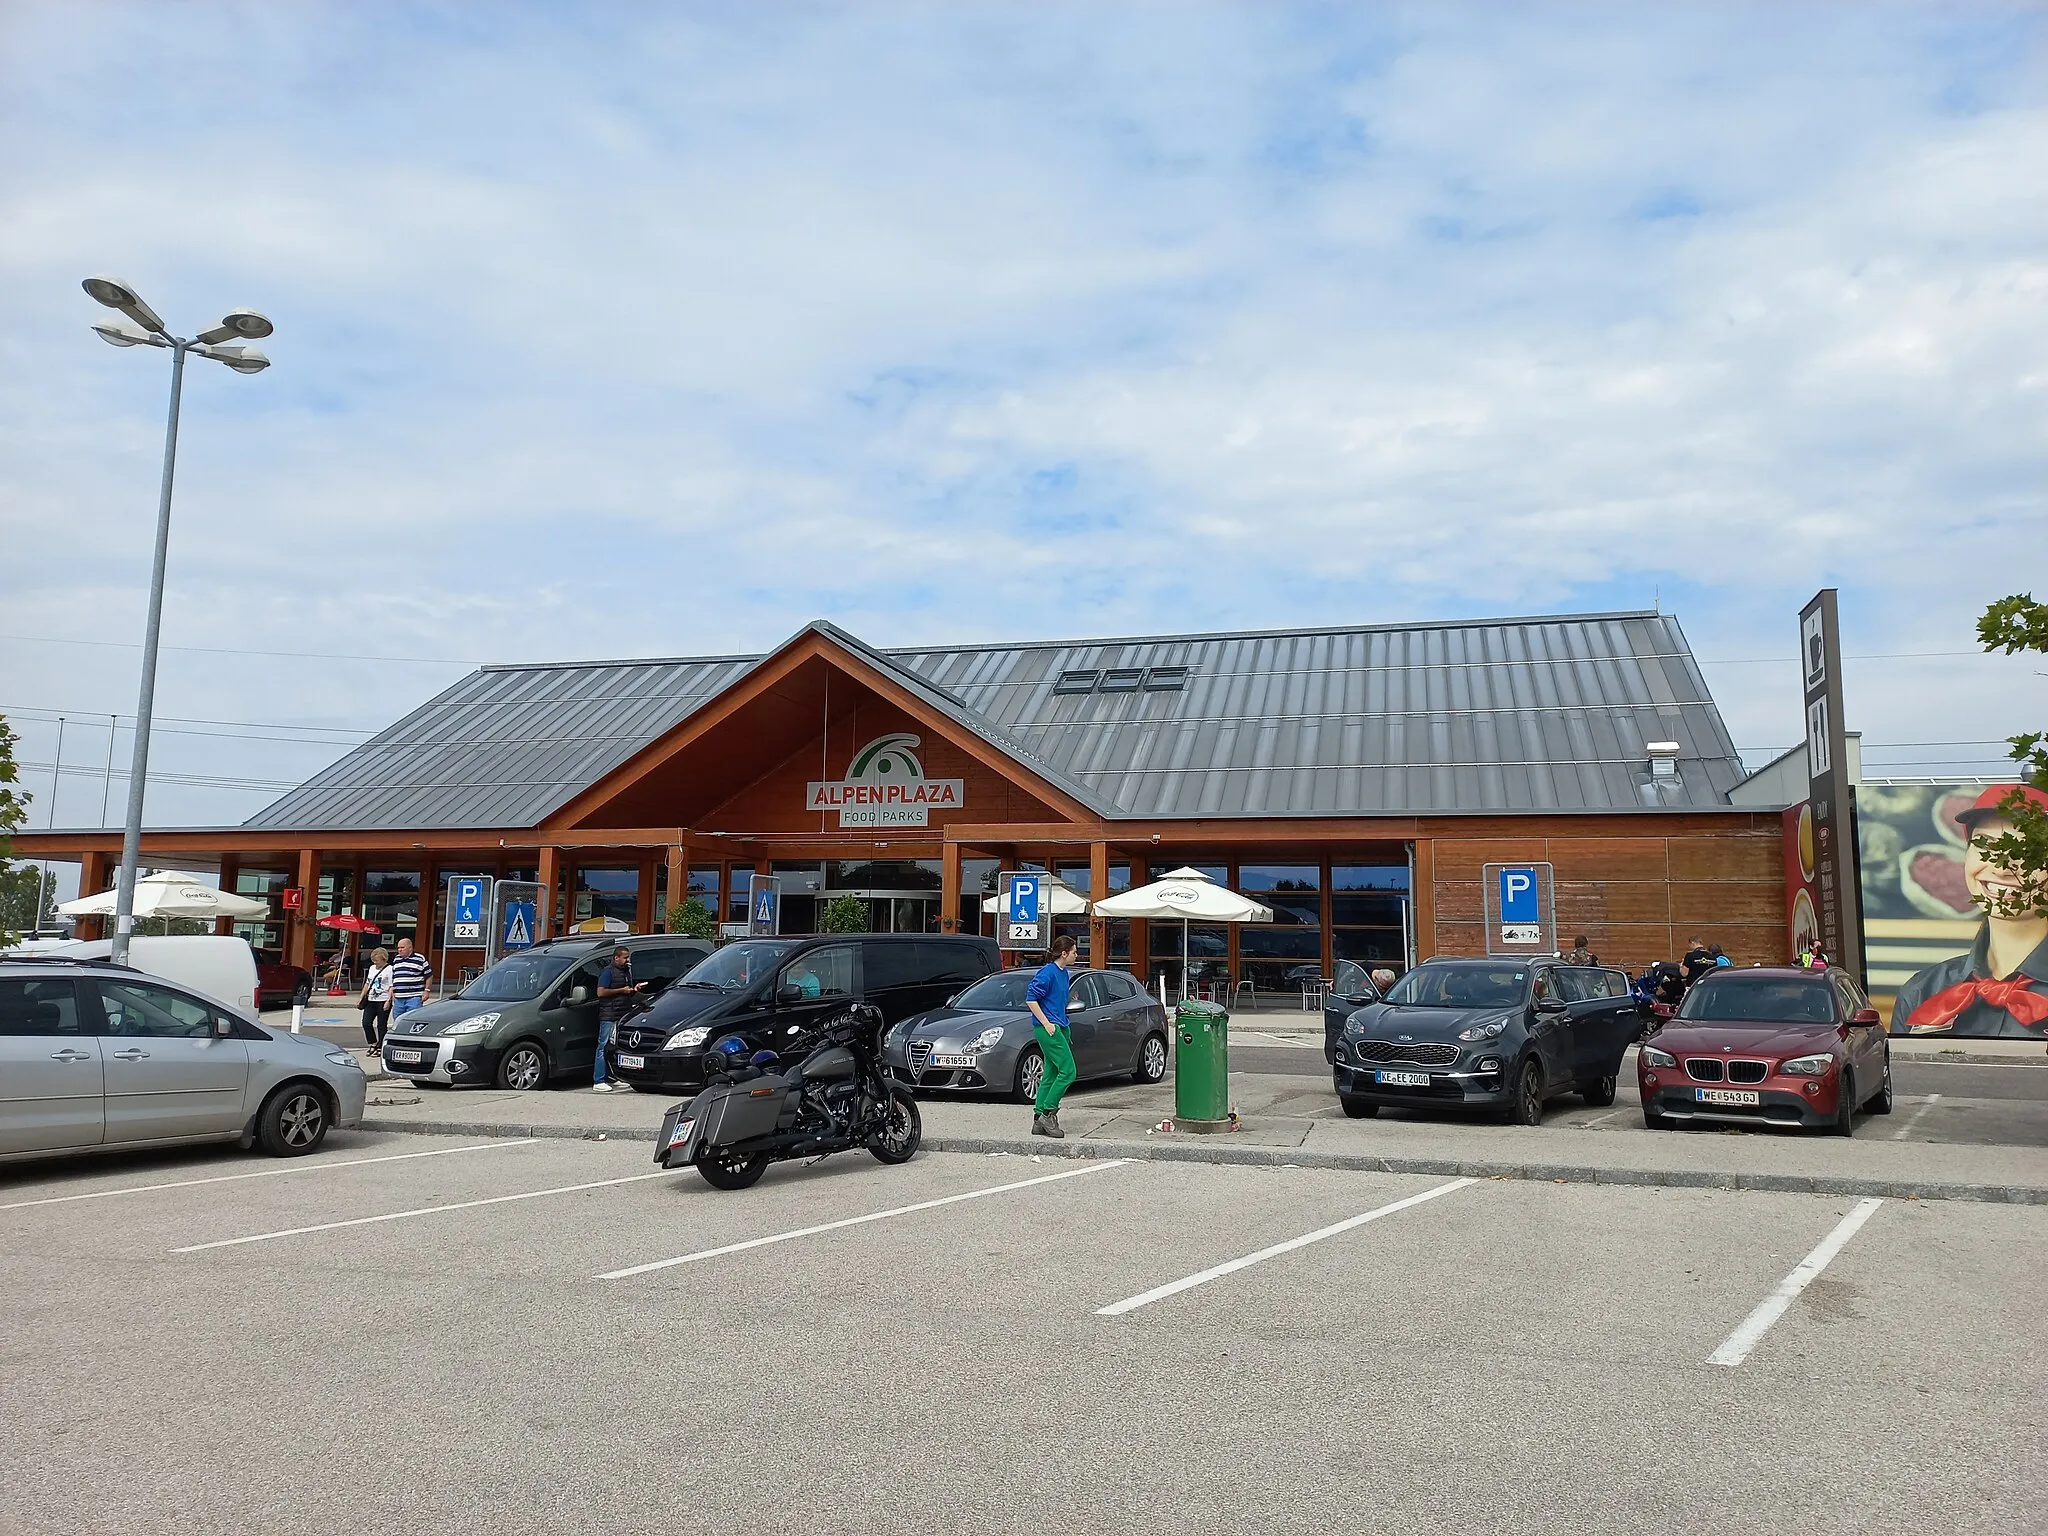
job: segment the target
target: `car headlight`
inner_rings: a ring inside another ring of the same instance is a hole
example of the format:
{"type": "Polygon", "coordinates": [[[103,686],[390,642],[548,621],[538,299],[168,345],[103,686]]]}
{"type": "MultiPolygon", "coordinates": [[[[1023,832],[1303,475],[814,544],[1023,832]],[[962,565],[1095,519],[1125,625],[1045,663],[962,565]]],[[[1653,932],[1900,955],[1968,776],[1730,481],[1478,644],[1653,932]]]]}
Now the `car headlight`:
{"type": "Polygon", "coordinates": [[[1835,1058],[1831,1053],[1819,1053],[1788,1059],[1781,1064],[1780,1070],[1786,1074],[1817,1077],[1823,1075],[1833,1066],[1835,1058]]]}
{"type": "Polygon", "coordinates": [[[976,1042],[976,1049],[991,1047],[1001,1042],[1004,1037],[1004,1029],[1000,1026],[993,1026],[983,1031],[976,1042]]]}
{"type": "Polygon", "coordinates": [[[676,1032],[667,1039],[665,1048],[672,1050],[702,1046],[708,1038],[711,1030],[705,1026],[693,1026],[676,1032]]]}
{"type": "Polygon", "coordinates": [[[1507,1026],[1505,1020],[1495,1020],[1470,1027],[1459,1033],[1457,1039],[1470,1042],[1499,1038],[1507,1026]]]}
{"type": "Polygon", "coordinates": [[[337,1065],[344,1065],[359,1066],[354,1057],[346,1052],[337,1050],[326,1053],[325,1059],[337,1065]]]}
{"type": "Polygon", "coordinates": [[[1641,1064],[1648,1067],[1676,1068],[1677,1058],[1668,1052],[1645,1044],[1640,1050],[1641,1064]]]}
{"type": "Polygon", "coordinates": [[[487,1030],[501,1018],[500,1012],[489,1012],[468,1018],[446,1027],[441,1033],[448,1035],[459,1035],[479,1033],[487,1030]]]}

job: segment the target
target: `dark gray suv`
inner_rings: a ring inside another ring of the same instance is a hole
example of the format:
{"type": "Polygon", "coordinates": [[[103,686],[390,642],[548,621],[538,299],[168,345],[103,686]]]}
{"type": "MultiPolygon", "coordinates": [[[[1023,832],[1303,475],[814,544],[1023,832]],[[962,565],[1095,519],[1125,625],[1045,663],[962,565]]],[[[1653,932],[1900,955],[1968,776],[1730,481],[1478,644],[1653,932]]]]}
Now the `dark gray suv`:
{"type": "Polygon", "coordinates": [[[385,1069],[418,1082],[442,1085],[473,1083],[522,1090],[545,1088],[557,1078],[580,1073],[587,1084],[593,1069],[599,1031],[597,980],[617,946],[631,951],[634,980],[648,984],[650,998],[701,962],[713,949],[708,941],[668,935],[606,935],[555,940],[499,959],[455,997],[432,1002],[395,1020],[383,1048],[385,1069]]]}

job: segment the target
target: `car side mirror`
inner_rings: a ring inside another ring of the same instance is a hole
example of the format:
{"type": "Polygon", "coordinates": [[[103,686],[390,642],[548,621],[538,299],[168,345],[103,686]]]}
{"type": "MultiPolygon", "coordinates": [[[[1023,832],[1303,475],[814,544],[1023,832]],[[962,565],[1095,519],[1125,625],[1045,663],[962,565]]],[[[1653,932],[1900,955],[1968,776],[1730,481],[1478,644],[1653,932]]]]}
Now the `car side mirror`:
{"type": "Polygon", "coordinates": [[[1880,1026],[1882,1022],[1878,1010],[1873,1007],[1866,1007],[1856,1012],[1850,1020],[1851,1024],[1859,1026],[1880,1026]]]}
{"type": "Polygon", "coordinates": [[[775,1002],[778,1007],[794,1006],[804,1001],[805,995],[803,988],[797,984],[792,982],[783,984],[775,993],[775,1002]]]}
{"type": "Polygon", "coordinates": [[[577,985],[571,988],[567,996],[567,1003],[571,1006],[583,1006],[588,1004],[592,1001],[593,993],[590,987],[583,985],[577,985]]]}
{"type": "Polygon", "coordinates": [[[234,1021],[225,1015],[216,1015],[214,1021],[214,1035],[219,1038],[231,1037],[234,1033],[235,1028],[234,1021]]]}
{"type": "Polygon", "coordinates": [[[1536,1006],[1538,1011],[1547,1013],[1564,1012],[1567,1004],[1561,996],[1548,996],[1537,999],[1536,1006]]]}
{"type": "Polygon", "coordinates": [[[1384,1001],[1383,997],[1376,987],[1368,983],[1357,992],[1347,995],[1344,1000],[1356,1006],[1366,1006],[1384,1001]]]}

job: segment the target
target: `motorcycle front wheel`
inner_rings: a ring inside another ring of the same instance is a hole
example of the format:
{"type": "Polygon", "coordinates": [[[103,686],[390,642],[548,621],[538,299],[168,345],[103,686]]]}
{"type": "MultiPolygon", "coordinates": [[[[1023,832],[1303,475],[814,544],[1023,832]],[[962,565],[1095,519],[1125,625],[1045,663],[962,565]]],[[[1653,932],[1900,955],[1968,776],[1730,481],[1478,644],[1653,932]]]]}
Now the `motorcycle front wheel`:
{"type": "Polygon", "coordinates": [[[919,1149],[922,1134],[921,1115],[914,1097],[908,1087],[894,1086],[879,1129],[868,1138],[869,1151],[882,1163],[893,1165],[907,1162],[919,1149]]]}
{"type": "Polygon", "coordinates": [[[707,1183],[718,1189],[731,1191],[744,1189],[758,1182],[769,1164],[770,1158],[764,1153],[745,1157],[723,1156],[701,1156],[696,1164],[697,1170],[707,1183]]]}

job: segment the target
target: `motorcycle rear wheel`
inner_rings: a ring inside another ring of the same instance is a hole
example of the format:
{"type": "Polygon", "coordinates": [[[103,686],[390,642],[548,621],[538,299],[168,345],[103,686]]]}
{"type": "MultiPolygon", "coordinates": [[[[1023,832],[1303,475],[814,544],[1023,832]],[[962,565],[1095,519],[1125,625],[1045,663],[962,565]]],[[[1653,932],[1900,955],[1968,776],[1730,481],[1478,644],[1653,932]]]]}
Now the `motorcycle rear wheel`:
{"type": "Polygon", "coordinates": [[[893,1086],[890,1093],[890,1101],[882,1128],[869,1138],[868,1148],[880,1162],[890,1165],[905,1163],[918,1151],[922,1138],[921,1116],[916,1100],[908,1087],[893,1086]]]}
{"type": "Polygon", "coordinates": [[[696,1164],[697,1170],[707,1183],[720,1190],[734,1191],[747,1188],[759,1181],[770,1162],[769,1156],[763,1153],[745,1157],[700,1157],[696,1164]]]}

